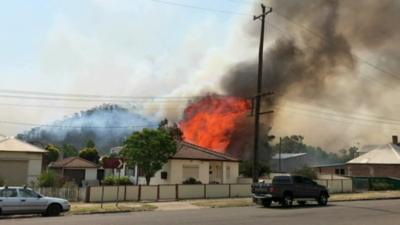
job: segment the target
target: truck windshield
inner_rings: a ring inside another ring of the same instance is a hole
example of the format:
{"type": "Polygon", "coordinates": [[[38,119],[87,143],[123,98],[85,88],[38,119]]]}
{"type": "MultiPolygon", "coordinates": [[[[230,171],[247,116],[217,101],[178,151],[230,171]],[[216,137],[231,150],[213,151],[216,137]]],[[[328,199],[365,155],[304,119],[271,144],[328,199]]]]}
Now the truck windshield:
{"type": "Polygon", "coordinates": [[[290,184],[291,182],[291,180],[289,176],[276,176],[275,178],[274,176],[272,183],[275,184],[290,184]]]}

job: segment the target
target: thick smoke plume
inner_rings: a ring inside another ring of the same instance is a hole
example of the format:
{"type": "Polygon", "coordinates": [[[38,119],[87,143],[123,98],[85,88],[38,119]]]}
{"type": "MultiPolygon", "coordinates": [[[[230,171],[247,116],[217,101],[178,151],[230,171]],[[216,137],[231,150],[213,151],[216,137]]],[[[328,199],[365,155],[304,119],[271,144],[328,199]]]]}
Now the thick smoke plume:
{"type": "MultiPolygon", "coordinates": [[[[371,85],[371,79],[365,79],[364,73],[377,81],[387,84],[400,79],[392,74],[400,72],[400,55],[400,1],[385,0],[381,1],[368,0],[364,1],[310,0],[301,1],[293,0],[264,1],[266,6],[272,6],[274,10],[271,15],[267,17],[267,38],[270,33],[279,31],[278,37],[270,41],[264,51],[263,92],[274,91],[273,104],[264,101],[263,108],[270,108],[278,107],[287,99],[294,99],[298,102],[307,103],[312,101],[335,108],[340,107],[350,109],[350,114],[356,114],[359,108],[368,108],[369,112],[380,114],[384,111],[386,115],[392,115],[385,105],[389,103],[381,99],[388,89],[376,88],[376,83],[371,85]]],[[[221,84],[228,95],[246,97],[255,96],[258,60],[254,59],[233,66],[224,76],[221,84]]],[[[277,121],[281,114],[278,109],[272,117],[267,117],[264,122],[268,126],[292,126],[281,120],[277,121]]],[[[259,38],[259,23],[252,23],[246,28],[255,40],[259,38]]],[[[260,14],[259,5],[254,9],[254,14],[260,14]]],[[[368,139],[368,135],[361,134],[363,140],[368,139]]],[[[304,131],[308,124],[304,124],[304,131]]],[[[307,129],[312,130],[312,126],[307,129]]]]}

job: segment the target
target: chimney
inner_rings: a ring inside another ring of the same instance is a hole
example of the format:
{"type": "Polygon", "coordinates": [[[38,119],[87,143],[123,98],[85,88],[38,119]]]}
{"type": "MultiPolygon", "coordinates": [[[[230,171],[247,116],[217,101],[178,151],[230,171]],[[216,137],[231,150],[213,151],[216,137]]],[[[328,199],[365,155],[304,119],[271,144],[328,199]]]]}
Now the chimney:
{"type": "Polygon", "coordinates": [[[392,138],[392,143],[396,145],[398,144],[398,136],[397,135],[393,135],[392,138]]]}

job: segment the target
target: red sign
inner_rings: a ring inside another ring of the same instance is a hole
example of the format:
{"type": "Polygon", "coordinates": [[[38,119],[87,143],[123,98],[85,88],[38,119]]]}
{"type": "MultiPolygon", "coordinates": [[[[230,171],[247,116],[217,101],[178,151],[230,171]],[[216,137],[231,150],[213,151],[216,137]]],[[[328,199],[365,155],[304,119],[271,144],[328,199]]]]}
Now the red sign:
{"type": "Polygon", "coordinates": [[[103,166],[103,168],[108,169],[121,169],[123,166],[123,159],[119,158],[103,158],[101,159],[103,166]]]}

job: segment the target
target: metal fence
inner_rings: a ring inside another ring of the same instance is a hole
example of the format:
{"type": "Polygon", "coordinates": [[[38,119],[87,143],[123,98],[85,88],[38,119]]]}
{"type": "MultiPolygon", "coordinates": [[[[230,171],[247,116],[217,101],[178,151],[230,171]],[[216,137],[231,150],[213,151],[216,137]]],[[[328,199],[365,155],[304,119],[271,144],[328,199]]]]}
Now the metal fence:
{"type": "Polygon", "coordinates": [[[59,188],[43,187],[35,188],[35,191],[40,193],[43,195],[51,197],[63,198],[68,200],[72,202],[80,201],[84,201],[86,198],[86,188],[82,188],[75,186],[71,187],[59,188]]]}

